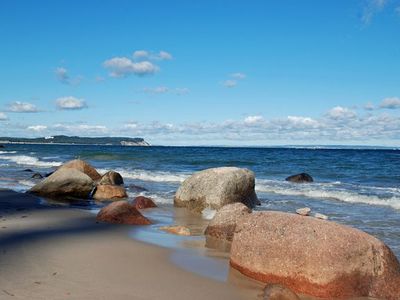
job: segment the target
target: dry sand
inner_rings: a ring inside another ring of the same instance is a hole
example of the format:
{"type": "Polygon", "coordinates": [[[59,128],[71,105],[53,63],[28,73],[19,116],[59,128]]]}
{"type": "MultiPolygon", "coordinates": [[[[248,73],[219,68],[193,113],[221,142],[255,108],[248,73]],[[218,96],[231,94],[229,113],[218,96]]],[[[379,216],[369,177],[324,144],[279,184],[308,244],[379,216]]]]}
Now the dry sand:
{"type": "Polygon", "coordinates": [[[128,237],[129,226],[98,224],[93,214],[79,209],[65,208],[43,207],[37,204],[38,199],[29,195],[3,190],[0,195],[0,299],[43,299],[47,300],[68,299],[109,299],[113,300],[128,299],[174,299],[178,300],[213,299],[257,299],[255,294],[249,298],[249,294],[242,289],[231,284],[217,281],[188,272],[173,264],[170,259],[171,250],[136,241],[128,237]]]}

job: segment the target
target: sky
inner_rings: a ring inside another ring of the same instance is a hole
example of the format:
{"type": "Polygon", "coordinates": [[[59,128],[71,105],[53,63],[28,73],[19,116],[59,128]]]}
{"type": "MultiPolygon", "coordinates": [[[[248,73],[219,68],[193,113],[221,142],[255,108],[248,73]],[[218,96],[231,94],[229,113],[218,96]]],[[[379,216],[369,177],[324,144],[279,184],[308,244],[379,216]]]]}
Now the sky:
{"type": "Polygon", "coordinates": [[[363,145],[400,146],[400,0],[342,0],[330,1],[292,0],[272,1],[266,0],[140,1],[2,0],[0,4],[0,136],[32,137],[58,135],[142,137],[153,145],[227,145],[250,146],[286,145],[363,145]]]}

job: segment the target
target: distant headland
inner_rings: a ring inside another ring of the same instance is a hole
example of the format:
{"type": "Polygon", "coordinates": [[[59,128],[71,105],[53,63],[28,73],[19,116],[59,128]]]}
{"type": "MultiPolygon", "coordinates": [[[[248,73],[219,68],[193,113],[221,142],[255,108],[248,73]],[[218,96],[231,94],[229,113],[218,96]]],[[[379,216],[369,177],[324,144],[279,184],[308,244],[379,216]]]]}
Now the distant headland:
{"type": "Polygon", "coordinates": [[[142,138],[115,137],[83,137],[75,136],[58,135],[54,136],[43,137],[33,138],[6,137],[0,137],[0,144],[58,144],[81,145],[111,145],[134,146],[149,146],[151,145],[142,138]]]}

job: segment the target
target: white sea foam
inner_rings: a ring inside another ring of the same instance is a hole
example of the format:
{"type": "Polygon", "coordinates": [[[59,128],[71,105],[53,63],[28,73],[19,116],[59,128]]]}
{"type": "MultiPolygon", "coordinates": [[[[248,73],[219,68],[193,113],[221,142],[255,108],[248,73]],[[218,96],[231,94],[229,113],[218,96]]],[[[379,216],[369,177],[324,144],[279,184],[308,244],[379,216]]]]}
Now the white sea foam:
{"type": "Polygon", "coordinates": [[[11,155],[13,156],[7,155],[0,155],[0,159],[10,161],[15,163],[19,165],[24,165],[40,167],[47,168],[56,166],[60,166],[62,164],[61,162],[53,161],[42,161],[40,160],[36,157],[24,155],[11,155]]]}
{"type": "MultiPolygon", "coordinates": [[[[122,169],[115,170],[120,173],[124,178],[136,179],[137,180],[156,182],[162,182],[181,183],[190,175],[181,173],[174,173],[162,171],[151,171],[139,169],[130,171],[122,169]]],[[[108,170],[102,169],[98,169],[99,173],[104,173],[108,170]]]]}
{"type": "Polygon", "coordinates": [[[206,220],[210,220],[213,219],[216,213],[216,210],[212,209],[208,207],[206,207],[206,208],[202,210],[202,218],[206,220]]]}
{"type": "Polygon", "coordinates": [[[156,204],[172,204],[173,202],[173,197],[171,196],[166,195],[162,195],[158,193],[154,193],[144,192],[138,193],[128,192],[128,196],[131,198],[134,198],[140,195],[140,196],[144,196],[150,198],[154,200],[156,204]]]}
{"type": "Polygon", "coordinates": [[[28,187],[33,187],[35,184],[35,182],[28,180],[20,180],[17,182],[21,185],[28,187]]]}
{"type": "Polygon", "coordinates": [[[301,184],[295,184],[286,182],[271,180],[257,180],[256,185],[256,191],[270,193],[293,196],[303,196],[311,198],[330,199],[352,203],[362,203],[374,205],[381,205],[390,206],[396,209],[400,209],[400,194],[397,188],[388,188],[360,187],[356,188],[351,186],[347,188],[339,185],[341,183],[323,183],[301,184]],[[372,194],[373,190],[380,192],[378,193],[372,194]]]}
{"type": "Polygon", "coordinates": [[[17,153],[17,151],[0,151],[0,154],[13,154],[17,153]]]}

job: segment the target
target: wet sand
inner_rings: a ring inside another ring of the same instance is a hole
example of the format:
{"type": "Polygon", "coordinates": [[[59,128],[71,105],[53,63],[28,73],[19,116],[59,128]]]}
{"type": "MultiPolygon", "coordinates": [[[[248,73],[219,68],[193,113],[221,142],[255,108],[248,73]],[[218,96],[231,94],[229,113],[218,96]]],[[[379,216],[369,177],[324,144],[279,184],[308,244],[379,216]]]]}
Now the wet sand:
{"type": "MultiPolygon", "coordinates": [[[[47,299],[51,300],[64,299],[189,299],[257,299],[256,289],[249,295],[248,291],[227,282],[216,280],[190,272],[172,262],[179,259],[179,252],[137,241],[129,237],[131,226],[111,225],[96,223],[94,214],[80,209],[55,207],[44,207],[38,204],[39,198],[6,190],[0,190],[0,299],[47,299]]],[[[186,261],[183,255],[182,262],[186,261]]]]}

